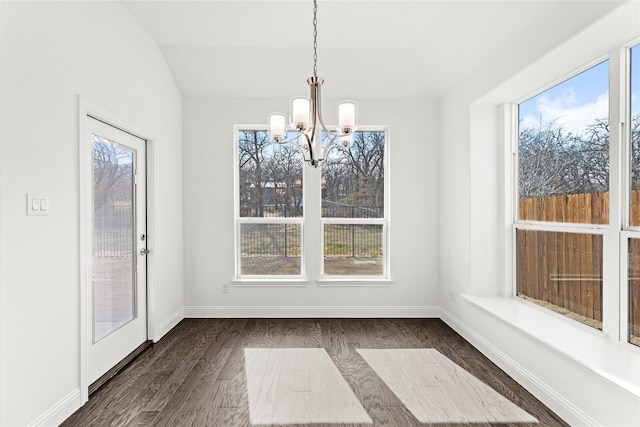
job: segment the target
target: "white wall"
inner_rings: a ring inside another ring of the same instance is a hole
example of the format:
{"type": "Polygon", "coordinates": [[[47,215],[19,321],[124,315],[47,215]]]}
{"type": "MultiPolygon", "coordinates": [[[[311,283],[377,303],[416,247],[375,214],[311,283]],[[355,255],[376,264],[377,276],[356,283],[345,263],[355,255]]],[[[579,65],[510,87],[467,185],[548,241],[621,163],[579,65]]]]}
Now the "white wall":
{"type": "MultiPolygon", "coordinates": [[[[440,288],[443,319],[557,412],[572,424],[633,425],[640,423],[640,398],[607,379],[585,361],[571,357],[554,347],[543,344],[545,338],[535,337],[513,326],[523,311],[514,311],[513,322],[468,302],[459,293],[505,295],[505,282],[510,285],[510,277],[506,276],[509,261],[500,258],[505,246],[505,232],[510,226],[510,218],[505,218],[506,204],[512,201],[505,192],[502,157],[506,157],[501,136],[500,104],[516,101],[600,57],[607,55],[610,50],[640,35],[640,3],[630,2],[589,27],[579,31],[565,43],[541,52],[532,37],[523,52],[505,52],[499,57],[493,58],[469,81],[440,103],[440,288]]],[[[597,338],[588,352],[603,354],[610,346],[605,338],[597,338]]],[[[626,378],[631,384],[638,379],[626,378]]],[[[550,327],[548,334],[556,332],[550,327]]]]}
{"type": "MultiPolygon", "coordinates": [[[[302,288],[265,287],[233,287],[230,294],[221,294],[221,283],[233,279],[234,254],[233,179],[234,169],[233,124],[266,124],[267,114],[272,111],[287,111],[287,100],[241,100],[185,99],[184,104],[185,227],[185,311],[187,316],[229,316],[240,315],[285,316],[362,315],[366,312],[371,316],[388,314],[392,311],[402,315],[437,315],[438,287],[438,170],[437,113],[433,101],[360,101],[359,122],[363,125],[389,125],[391,199],[391,274],[395,284],[390,287],[319,287],[313,282],[302,288]]],[[[328,124],[335,120],[329,115],[333,102],[326,100],[328,124]]]]}
{"type": "Polygon", "coordinates": [[[155,138],[157,205],[157,327],[168,327],[181,317],[183,304],[182,235],[182,194],[181,97],[158,48],[118,2],[1,2],[2,90],[2,286],[2,425],[15,426],[37,423],[57,424],[79,406],[79,269],[78,94],[150,131],[155,138]],[[50,197],[50,216],[27,217],[25,213],[26,192],[47,193],[50,197]]]}

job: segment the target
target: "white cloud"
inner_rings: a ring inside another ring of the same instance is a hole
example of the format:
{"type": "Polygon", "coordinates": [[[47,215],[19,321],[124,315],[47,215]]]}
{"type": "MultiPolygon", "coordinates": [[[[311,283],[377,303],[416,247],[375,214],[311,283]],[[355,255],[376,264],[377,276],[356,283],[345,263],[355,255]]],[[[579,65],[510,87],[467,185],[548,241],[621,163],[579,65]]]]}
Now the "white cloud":
{"type": "Polygon", "coordinates": [[[579,103],[574,88],[568,88],[555,97],[545,94],[539,97],[536,103],[536,107],[537,111],[536,115],[529,115],[522,118],[522,127],[539,127],[541,118],[543,125],[545,125],[555,121],[556,125],[562,125],[566,131],[578,134],[583,133],[587,126],[593,123],[597,119],[607,118],[609,113],[609,97],[608,92],[603,93],[598,96],[595,101],[586,103],[579,103]]]}

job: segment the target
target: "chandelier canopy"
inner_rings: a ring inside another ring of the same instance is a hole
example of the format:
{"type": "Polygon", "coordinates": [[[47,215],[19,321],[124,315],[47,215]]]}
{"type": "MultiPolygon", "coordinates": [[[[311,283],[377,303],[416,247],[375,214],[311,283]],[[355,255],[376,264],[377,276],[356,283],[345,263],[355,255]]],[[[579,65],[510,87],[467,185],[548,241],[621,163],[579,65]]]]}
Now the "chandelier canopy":
{"type": "Polygon", "coordinates": [[[326,161],[330,151],[334,148],[348,149],[352,141],[353,134],[357,129],[357,121],[358,107],[355,101],[343,101],[338,103],[338,125],[336,130],[332,131],[327,128],[322,119],[321,104],[321,88],[324,80],[317,75],[317,0],[313,0],[313,76],[306,79],[310,89],[310,97],[298,96],[291,99],[289,121],[284,113],[270,113],[268,123],[272,141],[277,144],[292,144],[300,150],[305,161],[316,168],[326,161]],[[325,148],[320,157],[322,146],[321,141],[323,132],[328,138],[325,148]],[[287,131],[297,132],[291,138],[287,138],[287,131]]]}

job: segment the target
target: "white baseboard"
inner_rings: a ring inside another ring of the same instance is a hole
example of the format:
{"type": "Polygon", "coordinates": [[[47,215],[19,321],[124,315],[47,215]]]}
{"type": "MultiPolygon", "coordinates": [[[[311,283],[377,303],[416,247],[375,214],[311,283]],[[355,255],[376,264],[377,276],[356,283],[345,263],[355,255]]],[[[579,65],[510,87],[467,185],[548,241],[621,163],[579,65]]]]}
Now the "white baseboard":
{"type": "Polygon", "coordinates": [[[185,318],[185,309],[181,308],[175,312],[161,323],[158,330],[158,336],[154,338],[154,343],[158,341],[167,333],[172,329],[181,321],[185,318]]]}
{"type": "Polygon", "coordinates": [[[184,318],[440,318],[440,307],[435,306],[316,306],[195,306],[185,307],[184,318]]]}
{"type": "Polygon", "coordinates": [[[553,410],[571,425],[591,426],[600,425],[597,421],[578,408],[526,369],[472,329],[445,310],[441,308],[440,318],[460,335],[536,397],[553,410]]]}
{"type": "Polygon", "coordinates": [[[35,420],[28,424],[28,427],[53,426],[58,426],[78,409],[82,406],[80,395],[80,387],[71,392],[35,420]]]}

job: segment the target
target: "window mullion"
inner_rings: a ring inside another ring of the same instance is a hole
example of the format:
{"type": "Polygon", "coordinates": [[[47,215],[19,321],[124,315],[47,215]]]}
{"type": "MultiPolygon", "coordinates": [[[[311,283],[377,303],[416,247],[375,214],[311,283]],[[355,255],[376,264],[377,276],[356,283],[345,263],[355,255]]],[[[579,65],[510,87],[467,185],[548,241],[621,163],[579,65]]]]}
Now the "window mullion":
{"type": "Polygon", "coordinates": [[[623,172],[627,169],[623,165],[627,164],[628,157],[625,153],[622,129],[626,110],[625,106],[626,54],[626,49],[616,49],[610,54],[609,93],[609,162],[610,226],[604,235],[603,250],[603,332],[609,335],[610,339],[616,340],[620,339],[622,316],[620,304],[621,289],[622,289],[620,266],[621,249],[620,232],[625,225],[628,210],[626,202],[628,201],[627,190],[624,186],[623,172]]]}
{"type": "Polygon", "coordinates": [[[303,248],[303,271],[306,277],[320,277],[320,273],[322,262],[322,228],[320,214],[321,216],[321,180],[322,168],[309,167],[306,163],[303,170],[304,202],[303,248]]]}

